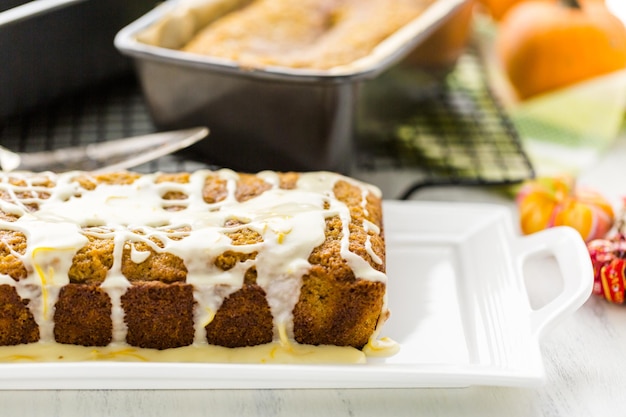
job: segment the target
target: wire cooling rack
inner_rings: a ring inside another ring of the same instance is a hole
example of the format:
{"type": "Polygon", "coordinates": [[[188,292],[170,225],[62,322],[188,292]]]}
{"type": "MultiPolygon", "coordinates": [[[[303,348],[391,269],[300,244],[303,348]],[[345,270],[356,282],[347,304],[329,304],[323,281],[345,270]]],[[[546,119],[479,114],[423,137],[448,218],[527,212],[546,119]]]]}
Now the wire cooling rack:
{"type": "Polygon", "coordinates": [[[359,149],[357,165],[359,176],[373,182],[384,183],[395,192],[393,196],[404,200],[423,187],[449,185],[512,185],[535,176],[534,169],[523,147],[518,133],[489,86],[482,62],[471,48],[465,55],[461,56],[453,70],[443,74],[420,72],[408,67],[397,67],[364,88],[359,123],[359,149]]]}
{"type": "MultiPolygon", "coordinates": [[[[0,120],[0,144],[9,149],[21,152],[48,150],[100,142],[155,132],[157,130],[151,120],[137,81],[131,74],[120,78],[113,79],[57,101],[25,113],[0,120]]],[[[217,168],[211,165],[194,159],[193,155],[182,152],[174,155],[169,155],[134,168],[137,172],[172,171],[189,171],[201,168],[217,168]]]]}
{"type": "MultiPolygon", "coordinates": [[[[357,113],[353,176],[379,185],[388,198],[407,198],[423,187],[437,185],[505,185],[518,183],[534,176],[534,171],[514,127],[489,88],[480,59],[471,50],[458,61],[453,70],[443,75],[435,75],[400,66],[363,85],[357,113]]],[[[26,113],[0,120],[0,144],[15,151],[36,151],[97,142],[156,132],[136,79],[130,75],[103,84],[26,113]]],[[[138,172],[167,171],[186,171],[202,168],[217,168],[208,162],[199,160],[192,150],[165,157],[136,168],[138,172]]]]}

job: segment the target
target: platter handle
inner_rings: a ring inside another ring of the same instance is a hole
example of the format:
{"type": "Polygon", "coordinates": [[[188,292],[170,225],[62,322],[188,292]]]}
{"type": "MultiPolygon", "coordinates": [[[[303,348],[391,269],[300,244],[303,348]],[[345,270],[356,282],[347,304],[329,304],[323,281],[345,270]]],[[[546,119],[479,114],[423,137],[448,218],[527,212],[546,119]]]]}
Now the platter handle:
{"type": "Polygon", "coordinates": [[[558,226],[525,236],[518,240],[517,253],[520,266],[531,256],[542,254],[553,255],[562,277],[563,284],[560,293],[541,307],[530,310],[530,318],[531,332],[538,339],[544,331],[555,324],[559,319],[572,313],[580,307],[588,299],[592,292],[593,280],[593,269],[587,247],[584,241],[576,230],[567,226],[558,226]]]}

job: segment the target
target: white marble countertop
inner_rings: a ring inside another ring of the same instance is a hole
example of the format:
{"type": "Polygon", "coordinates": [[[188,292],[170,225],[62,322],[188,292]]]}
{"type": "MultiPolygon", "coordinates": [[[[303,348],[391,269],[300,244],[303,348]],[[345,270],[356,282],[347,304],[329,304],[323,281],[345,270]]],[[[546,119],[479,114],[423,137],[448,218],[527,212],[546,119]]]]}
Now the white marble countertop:
{"type": "MultiPolygon", "coordinates": [[[[406,416],[410,415],[433,416],[565,416],[572,417],[622,415],[626,409],[626,306],[611,305],[593,296],[573,315],[567,318],[546,334],[540,343],[546,370],[545,386],[537,388],[479,387],[447,389],[372,389],[358,390],[336,389],[296,390],[218,390],[152,391],[144,390],[120,391],[0,391],[0,415],[41,417],[64,416],[198,416],[202,415],[265,416],[323,415],[330,416],[406,416]]],[[[617,208],[626,194],[626,137],[624,137],[593,167],[581,175],[579,183],[591,185],[613,200],[617,208]]],[[[509,201],[484,189],[446,188],[421,190],[414,198],[421,200],[436,200],[475,201],[511,205],[509,201]]]]}

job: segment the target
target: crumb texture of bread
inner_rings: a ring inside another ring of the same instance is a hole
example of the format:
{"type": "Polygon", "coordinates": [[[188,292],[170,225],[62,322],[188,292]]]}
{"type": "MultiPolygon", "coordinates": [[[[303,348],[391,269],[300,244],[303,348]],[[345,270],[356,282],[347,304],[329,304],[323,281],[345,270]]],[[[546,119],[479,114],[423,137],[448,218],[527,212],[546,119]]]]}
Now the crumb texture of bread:
{"type": "Polygon", "coordinates": [[[112,337],[111,302],[109,296],[96,284],[76,284],[70,283],[62,288],[55,306],[54,323],[54,337],[56,342],[60,343],[87,346],[107,346],[111,341],[112,337]]]}
{"type": "Polygon", "coordinates": [[[16,289],[8,285],[0,285],[0,345],[13,345],[38,342],[39,338],[39,330],[32,314],[27,307],[27,300],[22,300],[17,293],[16,289]]]}
{"type": "Polygon", "coordinates": [[[213,345],[234,348],[260,345],[272,342],[362,347],[375,335],[387,316],[384,236],[381,194],[377,187],[331,172],[298,173],[265,171],[253,174],[225,170],[145,174],[122,172],[95,175],[86,172],[46,173],[20,172],[0,174],[0,346],[34,343],[89,346],[126,346],[161,350],[189,346],[213,345]]]}

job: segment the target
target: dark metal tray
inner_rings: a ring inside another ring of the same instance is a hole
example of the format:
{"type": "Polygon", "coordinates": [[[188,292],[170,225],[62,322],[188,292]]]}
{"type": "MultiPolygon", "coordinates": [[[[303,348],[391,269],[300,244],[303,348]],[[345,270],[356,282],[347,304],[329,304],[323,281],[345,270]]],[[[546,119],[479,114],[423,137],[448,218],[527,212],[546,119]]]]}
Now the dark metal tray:
{"type": "Polygon", "coordinates": [[[156,0],[40,0],[36,1],[14,0],[0,0],[0,60],[2,67],[0,74],[0,118],[22,112],[93,84],[131,70],[130,61],[119,53],[113,45],[114,36],[122,27],[149,10],[156,4],[156,0]]]}

